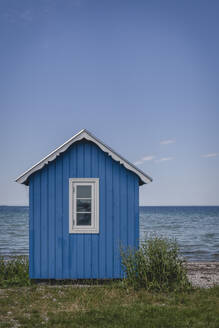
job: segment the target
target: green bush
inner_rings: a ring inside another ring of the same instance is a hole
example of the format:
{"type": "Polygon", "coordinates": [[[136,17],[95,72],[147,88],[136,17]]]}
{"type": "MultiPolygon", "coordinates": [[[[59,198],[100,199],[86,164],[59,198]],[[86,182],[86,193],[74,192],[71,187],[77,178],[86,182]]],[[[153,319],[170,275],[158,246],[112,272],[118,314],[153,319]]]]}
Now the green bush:
{"type": "Polygon", "coordinates": [[[182,290],[187,289],[191,286],[188,281],[185,263],[179,255],[179,248],[176,241],[171,239],[158,237],[153,237],[145,241],[137,251],[129,248],[125,250],[121,248],[122,261],[124,272],[126,277],[125,282],[129,285],[133,286],[135,289],[142,288],[149,290],[165,291],[170,290],[182,290]]]}
{"type": "Polygon", "coordinates": [[[30,285],[29,272],[29,262],[27,258],[25,257],[20,256],[18,257],[12,258],[8,260],[4,259],[5,258],[0,258],[0,287],[19,286],[26,286],[30,285]]]}

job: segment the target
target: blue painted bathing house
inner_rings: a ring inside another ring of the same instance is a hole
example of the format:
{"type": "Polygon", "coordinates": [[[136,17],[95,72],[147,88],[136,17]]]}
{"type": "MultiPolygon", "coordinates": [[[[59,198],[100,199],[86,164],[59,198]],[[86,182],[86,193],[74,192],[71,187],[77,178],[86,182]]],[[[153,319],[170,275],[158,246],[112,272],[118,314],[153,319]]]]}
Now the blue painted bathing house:
{"type": "Polygon", "coordinates": [[[35,279],[84,279],[95,278],[102,279],[119,278],[123,277],[120,254],[120,245],[138,247],[139,237],[139,186],[151,182],[151,178],[126,160],[86,130],[82,130],[19,177],[15,181],[29,186],[29,244],[30,278],[35,279]]]}

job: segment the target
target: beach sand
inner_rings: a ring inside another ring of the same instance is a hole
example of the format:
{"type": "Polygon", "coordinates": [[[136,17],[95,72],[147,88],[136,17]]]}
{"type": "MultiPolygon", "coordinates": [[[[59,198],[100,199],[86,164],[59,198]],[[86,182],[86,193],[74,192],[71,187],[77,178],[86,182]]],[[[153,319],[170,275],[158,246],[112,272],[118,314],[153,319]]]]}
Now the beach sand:
{"type": "Polygon", "coordinates": [[[219,285],[219,262],[187,262],[188,276],[189,279],[193,286],[199,287],[208,288],[215,285],[219,285]]]}

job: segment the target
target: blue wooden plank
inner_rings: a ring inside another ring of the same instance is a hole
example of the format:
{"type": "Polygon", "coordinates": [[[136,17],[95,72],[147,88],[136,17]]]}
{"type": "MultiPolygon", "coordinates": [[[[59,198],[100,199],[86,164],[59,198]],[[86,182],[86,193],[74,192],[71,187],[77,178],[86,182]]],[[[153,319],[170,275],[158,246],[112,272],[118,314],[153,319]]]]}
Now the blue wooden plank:
{"type": "Polygon", "coordinates": [[[48,227],[47,220],[48,212],[47,205],[48,204],[47,197],[47,167],[44,167],[41,171],[40,178],[41,176],[41,191],[40,189],[41,195],[41,257],[40,255],[41,261],[41,278],[48,278],[48,227]]]}
{"type": "Polygon", "coordinates": [[[62,195],[62,157],[58,157],[56,160],[56,197],[55,201],[56,209],[56,279],[61,279],[62,277],[62,245],[62,195]]]}
{"type": "Polygon", "coordinates": [[[139,245],[139,186],[138,177],[135,177],[135,196],[134,200],[135,212],[135,248],[138,249],[139,245]]]}
{"type": "Polygon", "coordinates": [[[127,174],[125,170],[121,170],[120,175],[120,183],[121,187],[120,190],[120,200],[121,218],[121,246],[123,247],[127,247],[127,206],[127,187],[128,189],[127,182],[127,174]]]}
{"type": "MultiPolygon", "coordinates": [[[[78,252],[77,245],[77,235],[73,234],[70,234],[69,236],[70,240],[70,244],[69,257],[70,260],[69,264],[70,268],[70,277],[74,278],[78,278],[77,261],[78,252]]],[[[69,174],[69,178],[72,178],[77,177],[77,148],[75,144],[70,150],[70,161],[69,174]]]]}
{"type": "Polygon", "coordinates": [[[48,264],[49,278],[53,279],[55,278],[56,256],[56,233],[55,212],[55,198],[56,200],[55,193],[55,162],[51,162],[48,167],[48,223],[49,227],[48,240],[49,255],[48,260],[48,264]]]}
{"type": "MultiPolygon", "coordinates": [[[[91,260],[92,266],[92,272],[91,277],[94,278],[99,278],[99,234],[92,234],[91,239],[92,237],[92,256],[91,260]]],[[[91,176],[95,178],[98,178],[99,176],[99,169],[98,152],[100,151],[98,147],[96,145],[92,144],[91,151],[91,156],[92,160],[91,163],[91,176]]]]}
{"type": "Polygon", "coordinates": [[[34,210],[34,198],[33,200],[34,194],[34,189],[33,191],[34,186],[34,182],[33,177],[30,178],[29,187],[29,274],[30,278],[34,278],[34,264],[33,260],[34,256],[34,214],[33,216],[34,210]]]}
{"type": "MultiPolygon", "coordinates": [[[[119,225],[119,245],[120,253],[121,255],[122,247],[122,208],[121,210],[122,204],[122,188],[121,184],[122,184],[121,172],[123,168],[122,166],[119,166],[119,211],[118,215],[119,225]]],[[[123,277],[122,260],[120,254],[120,277],[123,277]]]]}
{"type": "MultiPolygon", "coordinates": [[[[126,170],[122,167],[120,167],[120,227],[121,231],[120,235],[121,239],[120,243],[120,247],[124,250],[126,249],[128,244],[127,243],[127,205],[128,207],[127,200],[127,174],[126,170]]],[[[123,271],[123,267],[121,265],[121,273],[122,277],[124,273],[123,271]]]]}
{"type": "Polygon", "coordinates": [[[135,206],[136,200],[135,189],[136,175],[134,174],[132,174],[132,182],[133,180],[132,185],[133,185],[132,188],[133,195],[132,196],[132,212],[133,220],[132,218],[133,224],[133,231],[132,235],[133,239],[133,248],[136,249],[136,210],[135,206]]]}
{"type": "Polygon", "coordinates": [[[117,162],[113,162],[113,216],[114,220],[113,221],[114,224],[113,229],[113,235],[114,249],[113,253],[114,257],[114,278],[119,278],[120,276],[120,265],[121,267],[120,258],[120,193],[119,184],[120,170],[120,166],[117,162]]]}
{"type": "Polygon", "coordinates": [[[40,278],[41,278],[41,261],[40,257],[41,253],[41,225],[40,208],[41,204],[40,199],[41,201],[40,188],[40,174],[36,174],[35,176],[34,174],[34,277],[35,279],[40,278]]]}
{"type": "Polygon", "coordinates": [[[106,171],[105,160],[106,158],[102,152],[98,152],[99,156],[99,174],[100,178],[99,185],[99,194],[100,206],[99,210],[100,216],[100,220],[99,224],[100,224],[99,245],[99,274],[100,278],[106,278],[106,215],[106,184],[106,176],[105,169],[106,171]]]}
{"type": "Polygon", "coordinates": [[[128,218],[127,227],[128,239],[128,243],[131,248],[133,248],[134,244],[134,235],[135,231],[134,224],[134,211],[133,200],[134,202],[133,193],[134,188],[133,183],[133,178],[131,174],[129,174],[127,175],[128,181],[128,187],[127,191],[128,203],[128,218]]]}
{"type": "MultiPolygon", "coordinates": [[[[90,278],[92,277],[91,258],[92,247],[91,240],[91,234],[85,234],[84,237],[84,277],[86,278],[90,278]]],[[[91,176],[91,144],[87,142],[84,146],[84,177],[90,178],[91,176]]]]}
{"type": "MultiPolygon", "coordinates": [[[[84,251],[85,253],[84,246],[84,234],[76,234],[75,236],[77,240],[77,261],[78,277],[80,278],[84,278],[84,264],[85,258],[84,251]]],[[[84,143],[82,142],[77,145],[77,177],[82,178],[84,174],[84,143]]]]}
{"type": "Polygon", "coordinates": [[[106,196],[106,201],[105,205],[106,207],[105,211],[106,225],[106,229],[107,233],[105,234],[106,242],[106,277],[108,278],[112,278],[113,276],[113,245],[114,247],[113,238],[114,238],[113,231],[113,205],[112,201],[113,196],[112,175],[112,160],[108,155],[106,158],[106,186],[105,190],[106,196]]]}
{"type": "Polygon", "coordinates": [[[63,250],[62,248],[63,254],[62,253],[63,260],[63,278],[68,278],[70,277],[69,268],[69,259],[70,255],[69,248],[69,200],[69,156],[70,154],[68,150],[64,155],[63,160],[63,178],[62,182],[63,182],[62,186],[63,190],[63,226],[62,230],[63,234],[63,250]]]}

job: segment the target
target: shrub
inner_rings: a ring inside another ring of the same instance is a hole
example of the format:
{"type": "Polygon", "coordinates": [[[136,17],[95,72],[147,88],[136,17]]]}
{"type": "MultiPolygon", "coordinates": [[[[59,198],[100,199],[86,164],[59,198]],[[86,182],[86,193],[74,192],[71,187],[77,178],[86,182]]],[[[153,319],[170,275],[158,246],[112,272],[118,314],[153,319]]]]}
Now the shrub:
{"type": "Polygon", "coordinates": [[[29,262],[27,257],[24,257],[20,256],[7,260],[3,258],[0,258],[0,287],[17,286],[26,286],[30,285],[29,272],[29,262]]]}
{"type": "Polygon", "coordinates": [[[143,243],[139,249],[135,251],[129,248],[125,250],[121,248],[122,262],[126,279],[125,280],[127,284],[132,286],[136,289],[141,288],[145,288],[148,290],[155,290],[160,291],[182,289],[186,289],[190,287],[185,266],[185,263],[179,254],[179,248],[177,242],[171,239],[158,237],[153,237],[143,242],[143,243]]]}

